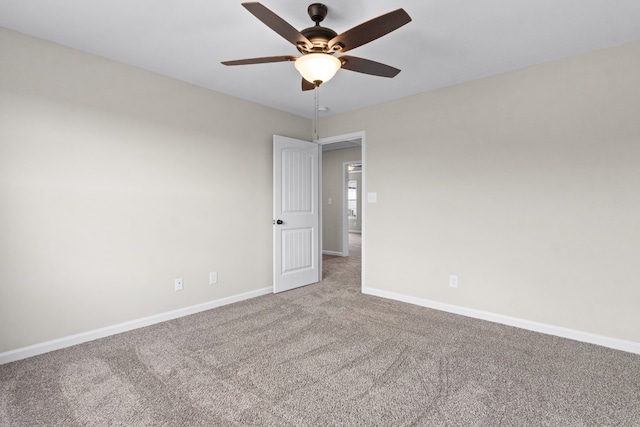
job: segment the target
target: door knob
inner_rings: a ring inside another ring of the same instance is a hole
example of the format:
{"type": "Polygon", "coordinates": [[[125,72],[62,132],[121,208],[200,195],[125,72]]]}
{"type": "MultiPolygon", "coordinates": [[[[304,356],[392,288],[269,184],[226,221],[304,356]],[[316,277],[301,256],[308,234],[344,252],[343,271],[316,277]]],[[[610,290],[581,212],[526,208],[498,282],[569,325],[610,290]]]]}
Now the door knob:
{"type": "Polygon", "coordinates": [[[278,219],[275,223],[279,225],[282,225],[284,222],[282,220],[278,219]]]}

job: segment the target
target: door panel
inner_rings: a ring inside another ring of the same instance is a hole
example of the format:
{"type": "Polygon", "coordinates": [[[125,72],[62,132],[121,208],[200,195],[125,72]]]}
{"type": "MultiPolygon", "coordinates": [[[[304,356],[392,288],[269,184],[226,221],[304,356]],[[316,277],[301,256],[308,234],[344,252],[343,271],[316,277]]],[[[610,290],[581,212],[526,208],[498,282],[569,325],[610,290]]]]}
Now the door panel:
{"type": "Polygon", "coordinates": [[[320,281],[319,236],[319,149],[318,144],[274,135],[274,292],[284,291],[320,281]]]}
{"type": "Polygon", "coordinates": [[[305,229],[298,229],[282,230],[282,249],[283,253],[282,262],[282,272],[284,275],[305,270],[313,269],[313,252],[312,248],[313,240],[313,228],[307,228],[305,229]]]}

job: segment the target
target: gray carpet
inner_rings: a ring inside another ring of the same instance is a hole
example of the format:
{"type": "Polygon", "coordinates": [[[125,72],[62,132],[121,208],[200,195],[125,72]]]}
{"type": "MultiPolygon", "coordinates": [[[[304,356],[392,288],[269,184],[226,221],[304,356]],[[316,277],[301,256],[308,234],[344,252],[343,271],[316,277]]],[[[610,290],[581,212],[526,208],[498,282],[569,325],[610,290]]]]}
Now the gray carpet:
{"type": "Polygon", "coordinates": [[[0,426],[228,426],[244,425],[305,426],[357,425],[420,426],[640,426],[640,356],[359,294],[359,237],[352,236],[352,258],[324,257],[325,281],[283,294],[266,296],[24,360],[0,366],[0,426]]]}

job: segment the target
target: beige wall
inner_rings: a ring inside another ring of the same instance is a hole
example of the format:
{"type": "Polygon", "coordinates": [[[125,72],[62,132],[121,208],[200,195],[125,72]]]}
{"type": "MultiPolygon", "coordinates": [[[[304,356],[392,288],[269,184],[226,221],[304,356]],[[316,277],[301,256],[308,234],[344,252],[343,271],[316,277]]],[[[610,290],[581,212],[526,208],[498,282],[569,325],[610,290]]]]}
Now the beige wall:
{"type": "Polygon", "coordinates": [[[343,202],[343,195],[344,171],[343,166],[345,162],[361,160],[361,151],[360,147],[349,148],[327,151],[323,152],[322,167],[322,194],[323,222],[322,226],[323,244],[323,251],[343,253],[343,242],[342,238],[344,213],[346,209],[343,202]],[[328,204],[328,199],[332,199],[332,204],[328,204]]]}
{"type": "Polygon", "coordinates": [[[640,343],[640,265],[638,258],[640,243],[640,41],[468,83],[324,119],[322,127],[335,135],[366,129],[366,191],[378,193],[378,203],[367,205],[366,253],[365,272],[368,287],[399,294],[640,343]],[[448,287],[449,274],[459,275],[459,289],[448,287]],[[398,205],[410,214],[407,220],[398,221],[398,205]]]}
{"type": "Polygon", "coordinates": [[[272,286],[272,134],[280,134],[309,140],[310,121],[9,31],[0,29],[0,242],[0,352],[272,286]],[[173,292],[175,277],[184,278],[184,292],[173,292]],[[208,285],[209,271],[218,271],[219,284],[208,285]]]}
{"type": "MultiPolygon", "coordinates": [[[[0,334],[0,352],[271,286],[272,237],[271,142],[274,133],[308,140],[310,121],[49,43],[0,29],[0,334]],[[185,291],[173,292],[173,278],[184,277],[185,291]],[[219,285],[207,285],[208,271],[219,271],[219,285]]],[[[640,342],[640,323],[637,251],[640,246],[638,183],[640,179],[640,41],[327,118],[321,126],[334,135],[366,130],[367,190],[378,192],[378,203],[367,205],[366,274],[368,287],[632,341],[640,342]],[[448,288],[448,274],[459,275],[459,289],[448,288]],[[398,220],[398,206],[412,215],[410,220],[398,220]]]]}

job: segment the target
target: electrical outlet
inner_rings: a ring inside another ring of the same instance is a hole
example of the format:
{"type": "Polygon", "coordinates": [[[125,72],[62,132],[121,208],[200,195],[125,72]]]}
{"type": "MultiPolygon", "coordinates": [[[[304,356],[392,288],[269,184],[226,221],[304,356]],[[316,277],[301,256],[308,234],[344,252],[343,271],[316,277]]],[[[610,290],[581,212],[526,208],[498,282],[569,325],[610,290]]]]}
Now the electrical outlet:
{"type": "Polygon", "coordinates": [[[453,288],[457,288],[458,286],[458,276],[454,275],[450,275],[449,278],[449,286],[453,288]]]}
{"type": "Polygon", "coordinates": [[[177,291],[182,291],[183,289],[183,279],[181,278],[176,278],[174,282],[174,290],[177,291]]]}
{"type": "Polygon", "coordinates": [[[218,280],[218,276],[217,272],[210,272],[209,281],[210,285],[217,284],[218,280]]]}

